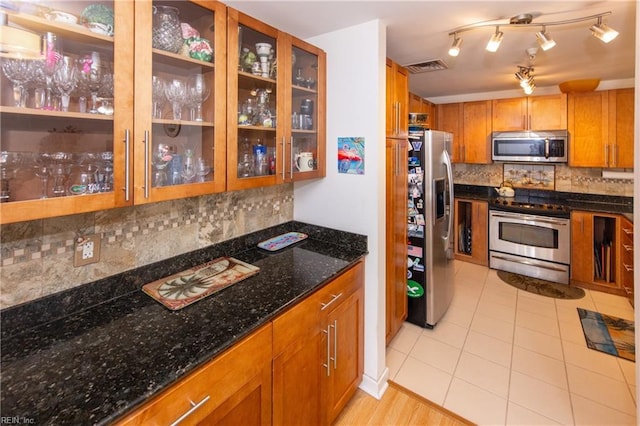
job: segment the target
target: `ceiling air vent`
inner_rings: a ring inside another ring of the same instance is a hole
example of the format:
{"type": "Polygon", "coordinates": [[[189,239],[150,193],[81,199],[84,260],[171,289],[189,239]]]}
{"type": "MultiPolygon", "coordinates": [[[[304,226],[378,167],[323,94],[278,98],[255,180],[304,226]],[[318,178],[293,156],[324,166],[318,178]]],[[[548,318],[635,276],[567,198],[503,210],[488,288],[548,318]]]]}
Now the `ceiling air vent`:
{"type": "Polygon", "coordinates": [[[415,74],[436,71],[440,70],[444,70],[448,68],[446,64],[443,60],[439,59],[435,59],[427,61],[413,64],[406,65],[404,66],[410,73],[415,74]]]}

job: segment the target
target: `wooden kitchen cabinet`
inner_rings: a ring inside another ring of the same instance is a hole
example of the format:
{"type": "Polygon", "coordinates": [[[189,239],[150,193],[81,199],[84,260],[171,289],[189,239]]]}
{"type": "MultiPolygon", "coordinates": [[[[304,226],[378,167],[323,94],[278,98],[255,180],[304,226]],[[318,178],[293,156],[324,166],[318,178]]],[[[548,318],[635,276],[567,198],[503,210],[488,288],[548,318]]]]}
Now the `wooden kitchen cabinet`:
{"type": "Polygon", "coordinates": [[[570,136],[569,159],[569,166],[577,167],[632,168],[633,164],[633,145],[634,89],[617,89],[619,90],[600,91],[581,93],[572,93],[568,95],[568,128],[570,136]]]}
{"type": "MultiPolygon", "coordinates": [[[[225,189],[225,72],[216,72],[224,62],[226,49],[226,8],[222,3],[197,1],[175,3],[144,1],[129,2],[107,1],[100,3],[114,10],[114,32],[113,36],[94,33],[84,28],[51,21],[38,16],[8,11],[9,22],[39,33],[53,32],[62,45],[61,55],[82,63],[79,75],[90,77],[71,93],[68,112],[53,104],[41,108],[31,96],[24,107],[14,106],[11,91],[3,91],[0,101],[0,135],[4,152],[0,168],[3,201],[0,224],[103,210],[111,208],[186,197],[221,191],[225,189]],[[152,47],[153,6],[177,5],[181,21],[187,22],[211,42],[216,54],[211,62],[152,47]],[[156,98],[165,107],[154,115],[153,88],[153,75],[166,81],[181,80],[184,84],[192,74],[201,74],[210,87],[212,93],[203,103],[203,121],[192,120],[183,100],[182,120],[175,120],[161,90],[156,98]],[[183,176],[184,169],[181,164],[174,176],[169,176],[172,164],[179,166],[178,158],[185,158],[187,148],[192,154],[193,167],[183,176]],[[87,98],[86,112],[80,112],[80,95],[87,98]],[[204,160],[201,174],[196,168],[199,157],[204,160]],[[96,94],[95,109],[92,94],[96,94]]],[[[46,6],[79,15],[91,1],[64,2],[51,1],[46,6]]],[[[3,72],[2,87],[11,87],[3,72]]]]}
{"type": "Polygon", "coordinates": [[[229,51],[227,65],[228,82],[227,137],[227,189],[236,190],[277,184],[297,180],[321,177],[325,176],[325,96],[326,54],[322,50],[229,7],[227,24],[229,51]],[[266,43],[271,47],[270,56],[257,60],[256,64],[265,66],[251,69],[245,56],[257,55],[257,45],[266,43]],[[308,153],[303,156],[297,161],[301,153],[308,153]]]}
{"type": "Polygon", "coordinates": [[[464,163],[477,164],[489,164],[492,162],[491,157],[490,141],[492,130],[492,106],[491,101],[476,101],[474,102],[464,102],[462,108],[462,129],[461,133],[462,147],[462,153],[461,157],[464,163]]]}
{"type": "Polygon", "coordinates": [[[272,409],[271,400],[272,325],[268,324],[168,389],[116,423],[118,426],[161,424],[173,424],[182,418],[183,424],[196,425],[270,425],[272,409]]]}
{"type": "Polygon", "coordinates": [[[273,321],[274,360],[273,365],[273,424],[296,425],[302,423],[326,425],[331,424],[355,392],[363,374],[364,301],[363,296],[364,267],[361,261],[314,294],[273,321]]]}
{"type": "Polygon", "coordinates": [[[456,163],[485,164],[491,163],[490,141],[492,125],[492,101],[475,101],[469,102],[438,105],[438,129],[453,133],[452,160],[456,163]]]}
{"type": "Polygon", "coordinates": [[[407,217],[408,177],[407,141],[402,139],[395,139],[387,138],[386,143],[386,261],[386,343],[388,344],[397,333],[408,314],[408,306],[406,285],[407,279],[407,217]]]}
{"type": "MultiPolygon", "coordinates": [[[[625,248],[623,236],[623,216],[612,214],[577,211],[572,211],[571,216],[571,284],[619,295],[626,295],[623,285],[624,276],[623,269],[625,248]]],[[[632,232],[632,227],[627,226],[627,232],[632,232]]]]}
{"type": "Polygon", "coordinates": [[[427,128],[434,129],[436,124],[435,115],[435,105],[416,94],[409,92],[409,106],[408,113],[415,113],[426,114],[426,122],[420,124],[427,128]]]}
{"type": "Polygon", "coordinates": [[[455,198],[454,229],[455,241],[454,246],[456,259],[478,264],[488,266],[488,202],[484,201],[455,198]]]}
{"type": "Polygon", "coordinates": [[[539,96],[533,96],[517,98],[495,99],[492,102],[492,131],[544,130],[563,130],[567,129],[567,95],[563,93],[562,94],[539,96]]]}
{"type": "Polygon", "coordinates": [[[386,137],[403,138],[408,137],[409,90],[408,81],[409,77],[409,73],[407,69],[387,58],[386,61],[386,137]]]}
{"type": "Polygon", "coordinates": [[[452,133],[453,137],[451,158],[453,163],[463,163],[464,161],[463,156],[462,125],[463,115],[462,113],[463,103],[451,103],[447,104],[437,104],[437,123],[436,128],[439,130],[452,133]]]}

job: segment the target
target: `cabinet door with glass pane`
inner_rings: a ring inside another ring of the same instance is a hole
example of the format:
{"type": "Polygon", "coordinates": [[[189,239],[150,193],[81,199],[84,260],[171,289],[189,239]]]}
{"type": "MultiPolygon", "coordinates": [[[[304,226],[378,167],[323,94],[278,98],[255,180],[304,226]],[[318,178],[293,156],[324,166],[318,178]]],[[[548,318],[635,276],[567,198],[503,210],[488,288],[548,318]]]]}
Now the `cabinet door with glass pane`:
{"type": "Polygon", "coordinates": [[[229,7],[228,12],[228,63],[227,72],[228,84],[227,123],[228,127],[227,140],[227,190],[235,190],[276,184],[279,176],[284,172],[283,154],[286,149],[282,123],[282,116],[284,112],[284,80],[287,72],[281,61],[281,53],[284,49],[282,34],[276,29],[237,11],[229,7]]]}
{"type": "Polygon", "coordinates": [[[133,71],[133,3],[116,1],[64,1],[26,2],[3,2],[2,14],[12,34],[3,40],[3,52],[0,56],[2,70],[0,79],[0,223],[9,223],[93,211],[131,204],[134,197],[129,187],[129,150],[133,125],[133,111],[131,107],[133,71]]]}
{"type": "Polygon", "coordinates": [[[326,54],[321,49],[293,37],[289,37],[291,53],[285,56],[290,61],[287,70],[291,72],[290,77],[290,90],[287,91],[290,101],[286,103],[288,108],[286,116],[291,118],[285,124],[288,141],[288,150],[286,157],[285,180],[298,180],[321,177],[325,176],[325,80],[326,54]]]}
{"type": "Polygon", "coordinates": [[[140,204],[225,191],[225,122],[226,8],[223,4],[212,1],[140,1],[135,2],[136,37],[135,42],[135,138],[133,143],[135,203],[140,204]]]}

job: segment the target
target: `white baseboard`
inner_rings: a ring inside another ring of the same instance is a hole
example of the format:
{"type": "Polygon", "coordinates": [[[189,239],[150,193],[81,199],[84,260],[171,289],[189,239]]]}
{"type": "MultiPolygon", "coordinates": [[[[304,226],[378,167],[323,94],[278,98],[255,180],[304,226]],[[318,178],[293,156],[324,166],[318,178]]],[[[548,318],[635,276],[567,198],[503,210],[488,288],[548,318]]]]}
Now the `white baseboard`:
{"type": "Polygon", "coordinates": [[[377,380],[365,374],[359,386],[360,389],[379,400],[381,399],[388,387],[388,382],[389,370],[386,366],[381,376],[377,380]]]}

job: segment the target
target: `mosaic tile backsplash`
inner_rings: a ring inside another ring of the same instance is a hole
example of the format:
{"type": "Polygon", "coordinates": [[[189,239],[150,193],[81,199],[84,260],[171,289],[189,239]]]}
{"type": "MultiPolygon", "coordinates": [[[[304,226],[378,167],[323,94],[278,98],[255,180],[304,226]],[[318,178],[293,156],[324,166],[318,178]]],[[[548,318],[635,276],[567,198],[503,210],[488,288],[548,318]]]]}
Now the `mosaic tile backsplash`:
{"type": "Polygon", "coordinates": [[[206,196],[41,220],[4,225],[0,227],[0,309],[23,303],[80,285],[265,228],[293,220],[293,184],[285,184],[276,186],[216,194],[206,196]],[[95,233],[102,234],[100,261],[96,263],[77,268],[73,266],[74,243],[75,237],[95,233]]]}
{"type": "MultiPolygon", "coordinates": [[[[554,187],[555,191],[577,193],[633,197],[633,179],[610,179],[602,177],[602,168],[571,168],[565,165],[558,164],[553,166],[555,171],[547,171],[545,179],[548,186],[554,187]],[[554,183],[548,179],[552,174],[554,183]]],[[[512,177],[508,167],[503,163],[498,162],[490,165],[454,164],[454,183],[459,184],[472,185],[499,186],[504,181],[512,177]]],[[[516,179],[519,175],[520,170],[513,171],[516,179]]],[[[538,177],[533,173],[532,178],[538,177]]]]}

